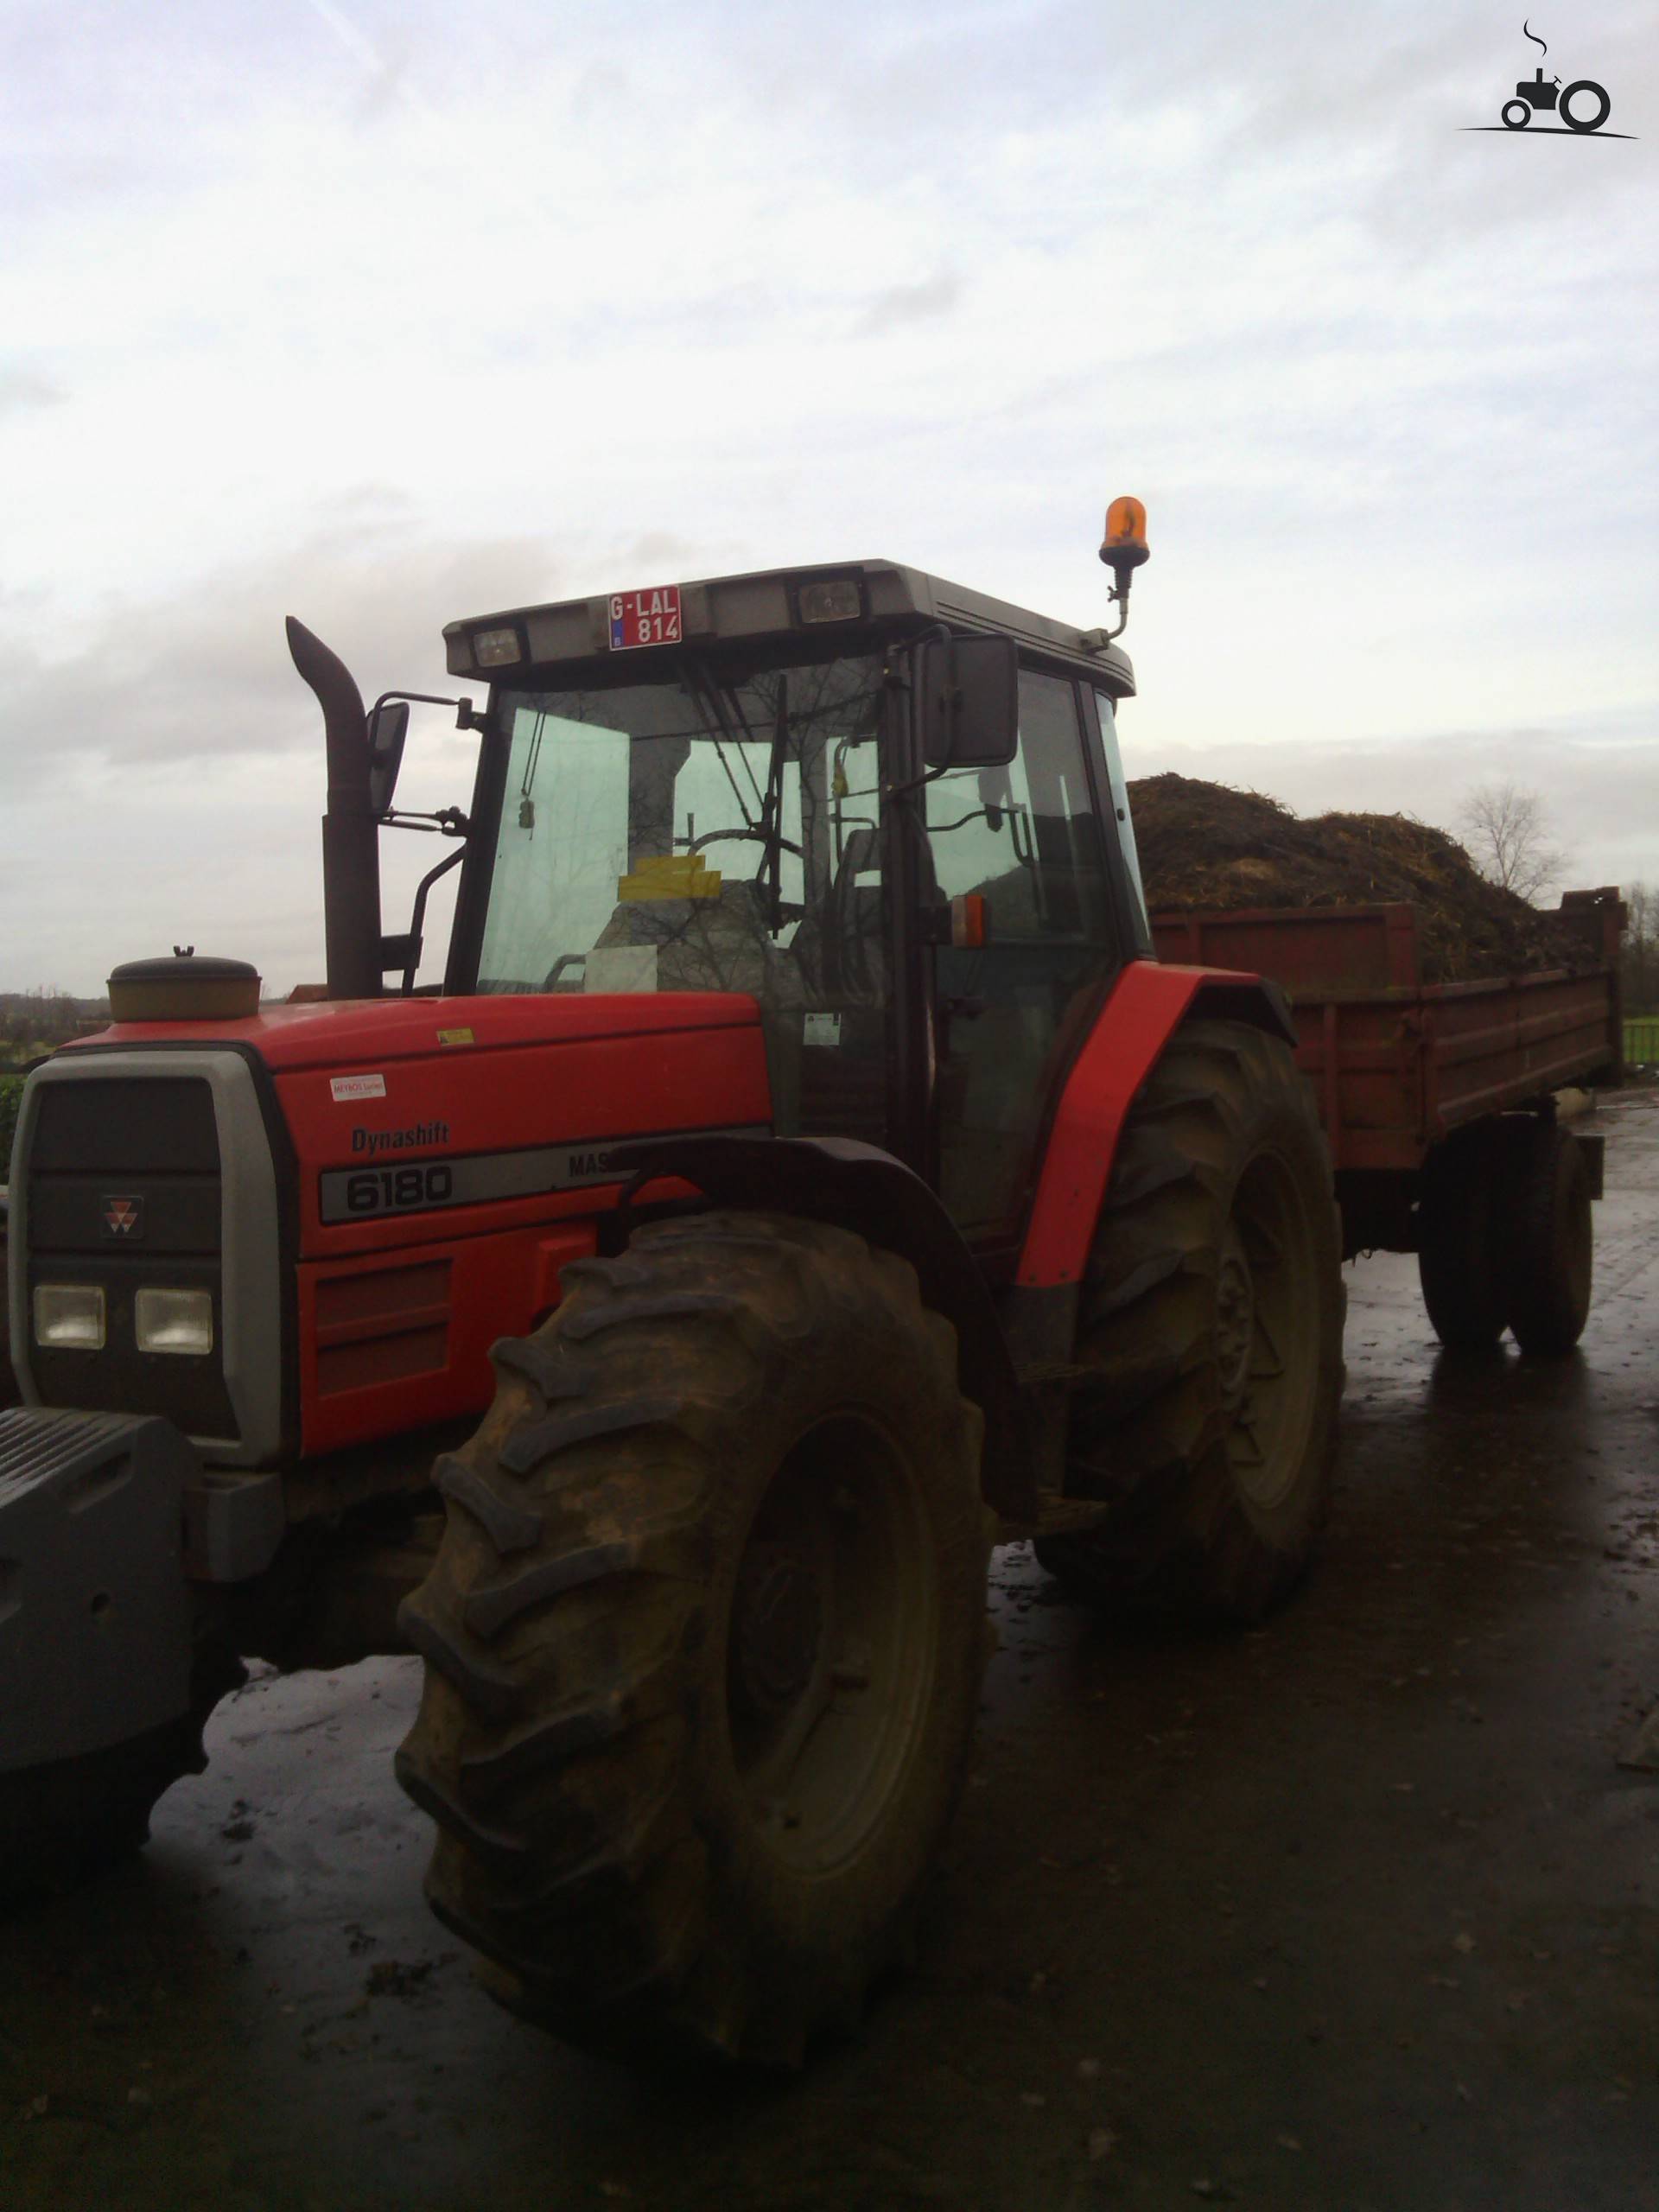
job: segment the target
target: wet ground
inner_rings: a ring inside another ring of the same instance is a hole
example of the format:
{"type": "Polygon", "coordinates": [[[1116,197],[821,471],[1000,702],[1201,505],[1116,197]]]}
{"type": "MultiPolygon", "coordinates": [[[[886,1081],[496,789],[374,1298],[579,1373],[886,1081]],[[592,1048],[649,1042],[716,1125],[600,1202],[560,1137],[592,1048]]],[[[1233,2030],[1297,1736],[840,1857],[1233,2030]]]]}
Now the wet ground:
{"type": "Polygon", "coordinates": [[[1659,2207],[1659,1772],[1618,1764],[1659,1699],[1659,1101],[1649,1093],[1612,1102],[1596,1304],[1580,1357],[1559,1367],[1438,1357],[1406,1260],[1382,1257],[1353,1268],[1341,1497],[1319,1573],[1282,1618],[1243,1640],[1192,1642],[1105,1626],[1062,1601],[1020,1549],[998,1555],[995,1597],[1005,1646],[991,1669],[982,1738],[919,1973],[877,2007],[862,2037],[781,2087],[632,2076],[564,2050],[497,2012],[420,1900],[424,1827],[391,1783],[389,1757],[413,1709],[412,1665],[251,1683],[214,1717],[210,1771],[164,1799],[144,1859],[94,1891],[0,1929],[0,2208],[335,2209],[713,2207],[1177,2208],[1208,2202],[1310,2212],[1582,2212],[1659,2207]]]}

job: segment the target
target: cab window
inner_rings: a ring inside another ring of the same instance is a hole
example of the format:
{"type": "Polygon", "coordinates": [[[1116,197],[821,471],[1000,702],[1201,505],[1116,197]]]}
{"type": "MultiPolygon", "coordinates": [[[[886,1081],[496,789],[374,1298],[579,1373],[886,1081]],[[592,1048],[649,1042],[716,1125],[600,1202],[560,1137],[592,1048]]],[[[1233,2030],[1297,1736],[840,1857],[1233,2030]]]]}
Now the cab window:
{"type": "Polygon", "coordinates": [[[941,898],[974,893],[987,902],[987,943],[975,950],[939,948],[934,955],[938,1033],[937,1131],[941,1197],[963,1231],[982,1235],[1013,1223],[1020,1210],[1054,1080],[1075,1048],[1077,1030],[1121,957],[1112,914],[1104,843],[1087,760],[1079,690],[1071,678],[1027,667],[1019,679],[1019,748],[1007,767],[949,772],[926,786],[929,852],[941,898]]]}

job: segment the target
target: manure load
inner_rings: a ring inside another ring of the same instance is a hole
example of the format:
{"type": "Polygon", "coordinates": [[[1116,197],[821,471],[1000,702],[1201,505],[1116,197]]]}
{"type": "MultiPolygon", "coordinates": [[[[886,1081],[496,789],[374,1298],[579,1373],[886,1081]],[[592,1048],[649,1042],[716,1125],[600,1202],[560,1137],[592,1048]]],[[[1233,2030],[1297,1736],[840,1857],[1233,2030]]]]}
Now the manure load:
{"type": "Polygon", "coordinates": [[[1406,815],[1332,812],[1305,820],[1270,797],[1171,772],[1134,780],[1128,788],[1147,903],[1153,911],[1191,912],[1262,908],[1318,908],[1407,903],[1414,907],[1421,982],[1451,982],[1597,964],[1581,925],[1545,911],[1484,878],[1455,838],[1406,815]]]}

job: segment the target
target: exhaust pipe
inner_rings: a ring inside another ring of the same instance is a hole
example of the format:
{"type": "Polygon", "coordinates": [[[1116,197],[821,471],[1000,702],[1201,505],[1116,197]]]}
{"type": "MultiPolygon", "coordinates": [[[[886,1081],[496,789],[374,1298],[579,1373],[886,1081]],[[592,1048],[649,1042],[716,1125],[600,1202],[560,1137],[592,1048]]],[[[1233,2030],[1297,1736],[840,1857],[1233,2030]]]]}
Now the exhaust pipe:
{"type": "Polygon", "coordinates": [[[285,623],[289,648],[296,669],[318,698],[325,721],[327,772],[327,810],[322,821],[327,982],[331,1000],[379,996],[383,980],[377,821],[369,797],[371,763],[364,703],[355,682],[341,660],[302,623],[289,616],[285,623]]]}

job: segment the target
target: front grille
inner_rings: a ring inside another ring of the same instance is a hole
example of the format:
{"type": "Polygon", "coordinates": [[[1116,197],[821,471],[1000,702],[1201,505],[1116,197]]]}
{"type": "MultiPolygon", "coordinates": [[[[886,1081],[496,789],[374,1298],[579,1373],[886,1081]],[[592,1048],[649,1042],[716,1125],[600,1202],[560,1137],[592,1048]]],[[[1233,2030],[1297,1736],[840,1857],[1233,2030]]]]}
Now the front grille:
{"type": "Polygon", "coordinates": [[[34,1382],[41,1403],[81,1409],[165,1415],[191,1436],[235,1440],[240,1433],[225,1379],[220,1152],[212,1086],[204,1077],[109,1077],[40,1085],[29,1147],[27,1216],[27,1309],[18,1320],[27,1332],[34,1382]],[[207,1357],[140,1352],[134,1328],[135,1293],[146,1287],[206,1288],[213,1300],[215,1351],[207,1357]],[[33,1342],[33,1294],[37,1285],[55,1282],[99,1286],[105,1293],[106,1341],[101,1351],[43,1348],[33,1342]]]}

